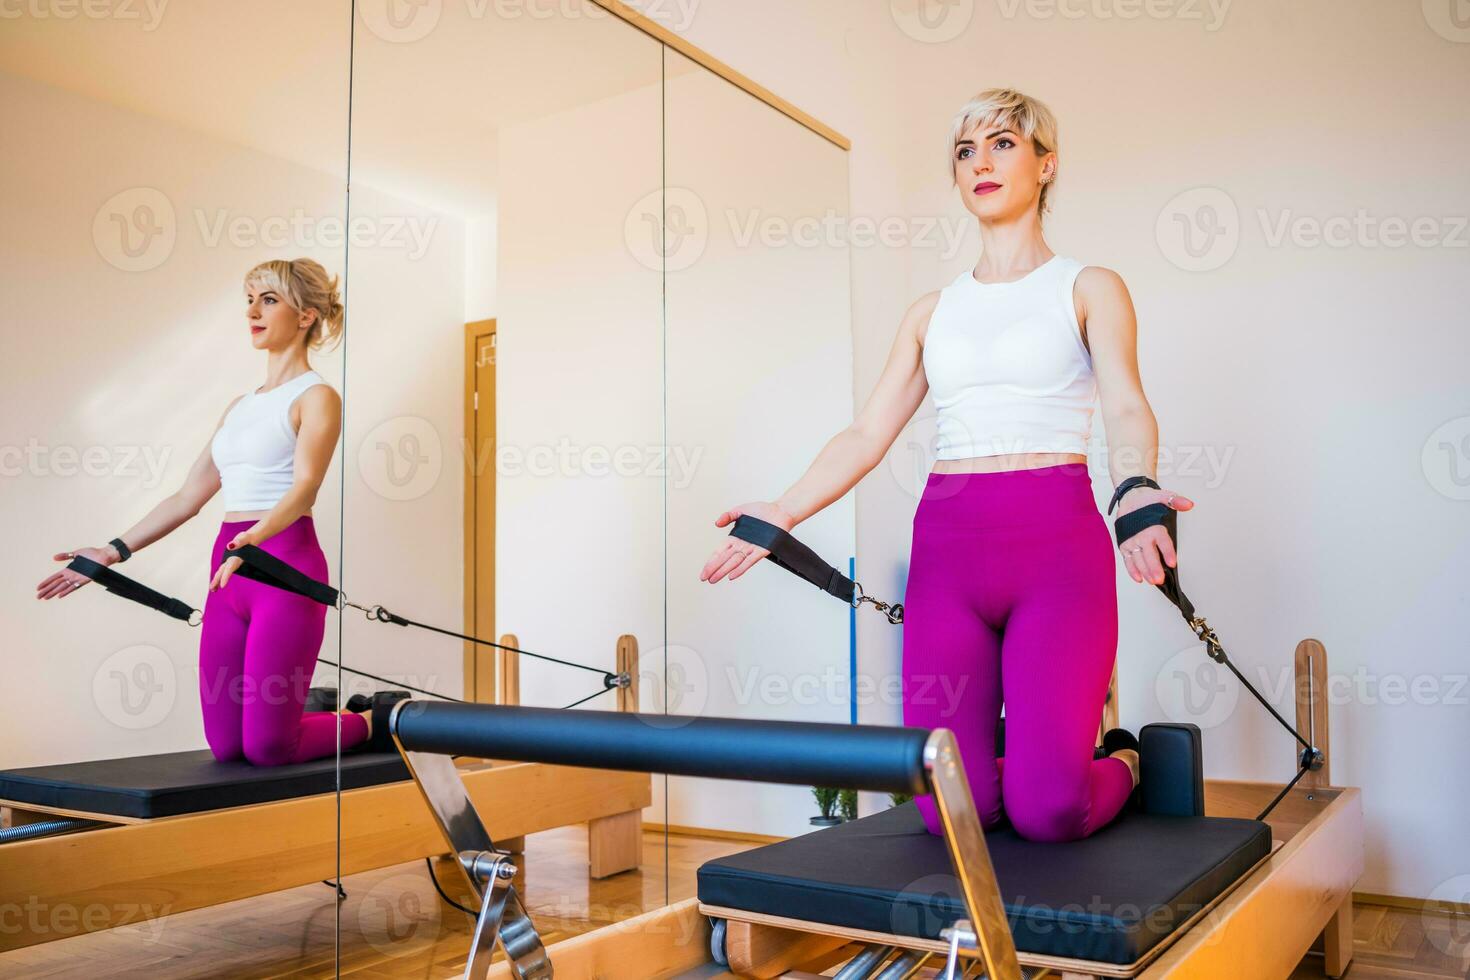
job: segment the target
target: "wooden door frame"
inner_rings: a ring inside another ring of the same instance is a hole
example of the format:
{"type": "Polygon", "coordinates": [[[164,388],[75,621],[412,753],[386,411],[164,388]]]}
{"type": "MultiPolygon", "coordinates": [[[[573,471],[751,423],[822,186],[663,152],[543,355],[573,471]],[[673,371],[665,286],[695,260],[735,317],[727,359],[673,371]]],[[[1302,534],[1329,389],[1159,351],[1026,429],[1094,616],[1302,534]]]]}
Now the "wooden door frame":
{"type": "MultiPolygon", "coordinates": [[[[464,431],[465,464],[463,472],[463,614],[466,627],[474,627],[473,635],[484,636],[494,635],[494,623],[480,625],[475,617],[477,600],[475,572],[476,547],[475,496],[480,447],[473,438],[476,428],[476,376],[478,352],[476,338],[485,334],[496,335],[496,318],[466,322],[464,334],[464,431]]],[[[487,700],[494,703],[496,696],[496,672],[492,667],[483,678],[478,676],[477,663],[481,656],[476,644],[465,641],[462,646],[465,700],[487,700]]],[[[495,479],[492,445],[492,464],[488,478],[495,479]]],[[[495,584],[492,580],[490,587],[493,606],[495,584]]]]}

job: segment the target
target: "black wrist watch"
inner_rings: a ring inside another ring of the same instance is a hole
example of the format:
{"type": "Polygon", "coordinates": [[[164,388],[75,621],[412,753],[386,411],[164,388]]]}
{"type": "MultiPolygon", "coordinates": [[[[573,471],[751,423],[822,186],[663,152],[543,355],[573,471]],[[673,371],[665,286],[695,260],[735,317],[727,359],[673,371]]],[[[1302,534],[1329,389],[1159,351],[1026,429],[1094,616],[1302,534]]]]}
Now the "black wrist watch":
{"type": "Polygon", "coordinates": [[[109,543],[119,553],[119,563],[124,562],[130,558],[132,552],[122,540],[121,538],[114,538],[109,543]]]}
{"type": "Polygon", "coordinates": [[[1161,489],[1159,484],[1149,477],[1141,475],[1129,476],[1119,484],[1114,493],[1107,508],[1107,513],[1111,514],[1117,504],[1126,493],[1140,485],[1156,489],[1161,489]]]}

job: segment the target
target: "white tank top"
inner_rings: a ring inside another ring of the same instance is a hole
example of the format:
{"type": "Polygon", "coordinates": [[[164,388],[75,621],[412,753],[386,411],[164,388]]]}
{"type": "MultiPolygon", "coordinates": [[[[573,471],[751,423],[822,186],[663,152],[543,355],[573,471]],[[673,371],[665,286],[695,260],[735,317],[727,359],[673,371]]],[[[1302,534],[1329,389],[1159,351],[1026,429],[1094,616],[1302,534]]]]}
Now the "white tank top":
{"type": "Polygon", "coordinates": [[[1083,264],[1056,254],[1022,278],[1008,283],[979,283],[968,269],[942,290],[929,322],[921,356],[938,415],[937,459],[946,460],[1014,453],[1046,452],[1086,454],[1097,390],[1090,357],[1083,343],[1073,300],[1073,286],[1083,264]]]}
{"type": "Polygon", "coordinates": [[[310,370],[263,393],[252,392],[245,395],[230,409],[211,443],[211,454],[220,478],[226,511],[268,510],[274,506],[292,485],[297,434],[291,425],[290,408],[298,396],[314,385],[326,382],[316,371],[310,370]]]}

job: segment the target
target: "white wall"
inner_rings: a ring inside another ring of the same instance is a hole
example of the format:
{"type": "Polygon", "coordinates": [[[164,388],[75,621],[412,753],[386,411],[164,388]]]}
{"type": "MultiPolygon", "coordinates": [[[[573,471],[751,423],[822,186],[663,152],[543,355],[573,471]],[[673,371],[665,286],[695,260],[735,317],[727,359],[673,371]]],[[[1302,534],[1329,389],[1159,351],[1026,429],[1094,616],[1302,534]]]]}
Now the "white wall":
{"type": "MultiPolygon", "coordinates": [[[[204,748],[196,669],[199,631],[89,585],[65,599],[36,602],[33,586],[53,570],[53,553],[106,544],[179,487],[231,399],[263,383],[266,359],[251,348],[243,311],[243,274],[264,258],[310,256],[340,274],[342,253],[320,222],[343,219],[344,187],[338,178],[35,82],[0,74],[0,128],[25,135],[25,149],[0,155],[0,209],[6,216],[3,339],[0,450],[4,452],[0,517],[9,556],[0,572],[3,584],[10,705],[0,716],[4,766],[13,767],[204,748]],[[311,219],[311,231],[291,231],[297,215],[311,219]]],[[[218,496],[193,520],[132,558],[122,572],[202,608],[209,579],[208,559],[225,507],[218,496]]],[[[313,513],[321,544],[333,569],[339,558],[339,458],[328,472],[313,513]]],[[[316,369],[340,388],[341,351],[313,356],[316,369]]],[[[329,628],[321,655],[336,659],[336,630],[329,628]]]]}
{"type": "MultiPolygon", "coordinates": [[[[1164,485],[1198,499],[1197,510],[1181,520],[1182,583],[1253,681],[1265,673],[1279,708],[1290,707],[1279,681],[1298,639],[1313,635],[1326,643],[1336,687],[1331,736],[1334,782],[1362,787],[1367,821],[1367,864],[1359,891],[1425,897],[1470,871],[1470,845],[1456,825],[1470,795],[1460,774],[1470,767],[1462,595],[1470,573],[1465,310],[1466,243],[1417,246],[1271,244],[1261,222],[1369,214],[1373,220],[1430,218],[1431,236],[1449,237],[1470,209],[1463,169],[1470,133],[1460,101],[1470,79],[1465,33],[1449,28],[1449,3],[1158,4],[1176,16],[1122,18],[1123,4],[1022,4],[932,4],[928,30],[913,14],[917,0],[844,7],[836,28],[829,6],[710,0],[666,24],[852,138],[853,215],[910,222],[909,242],[854,248],[855,408],[872,389],[903,309],[977,258],[975,237],[953,254],[922,223],[964,216],[942,169],[949,119],[970,94],[990,85],[1012,85],[1046,100],[1061,118],[1061,177],[1047,234],[1054,249],[1121,272],[1140,314],[1140,368],[1172,462],[1160,464],[1164,485]],[[1223,190],[1238,211],[1238,247],[1226,263],[1207,272],[1184,269],[1172,212],[1202,220],[1198,200],[1179,196],[1199,187],[1223,190]]],[[[1172,657],[1190,647],[1190,634],[1162,597],[1119,574],[1122,720],[1130,728],[1180,712],[1172,657]]],[[[902,591],[915,496],[907,462],[875,471],[858,489],[859,557],[873,575],[869,590],[902,591]]],[[[1285,780],[1292,772],[1292,741],[1244,694],[1229,712],[1205,713],[1207,775],[1285,780]]],[[[862,670],[881,676],[898,671],[900,636],[879,618],[862,617],[862,670]]],[[[863,720],[896,722],[897,706],[873,704],[863,720]]],[[[1094,462],[1099,500],[1111,490],[1099,449],[1094,462]]]]}

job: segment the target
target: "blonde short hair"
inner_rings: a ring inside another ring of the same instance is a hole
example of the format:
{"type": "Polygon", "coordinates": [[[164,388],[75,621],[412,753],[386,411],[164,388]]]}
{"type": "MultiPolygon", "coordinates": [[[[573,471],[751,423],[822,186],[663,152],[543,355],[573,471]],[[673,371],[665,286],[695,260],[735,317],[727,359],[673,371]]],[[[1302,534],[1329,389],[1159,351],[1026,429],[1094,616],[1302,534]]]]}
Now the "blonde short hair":
{"type": "MultiPolygon", "coordinates": [[[[980,92],[971,98],[955,116],[947,149],[949,175],[954,181],[954,163],[957,144],[970,129],[978,125],[988,128],[1010,129],[1031,142],[1037,157],[1058,149],[1056,120],[1050,109],[1040,101],[1010,88],[992,88],[980,92]]],[[[1054,172],[1052,179],[1042,185],[1038,210],[1040,217],[1049,211],[1049,195],[1056,185],[1057,177],[1054,172]]]]}
{"type": "Polygon", "coordinates": [[[293,260],[272,260],[260,263],[245,274],[245,285],[276,291],[294,308],[301,311],[314,310],[319,314],[308,330],[305,346],[316,351],[342,335],[344,309],[338,288],[338,277],[330,276],[321,264],[307,257],[293,260]]]}

